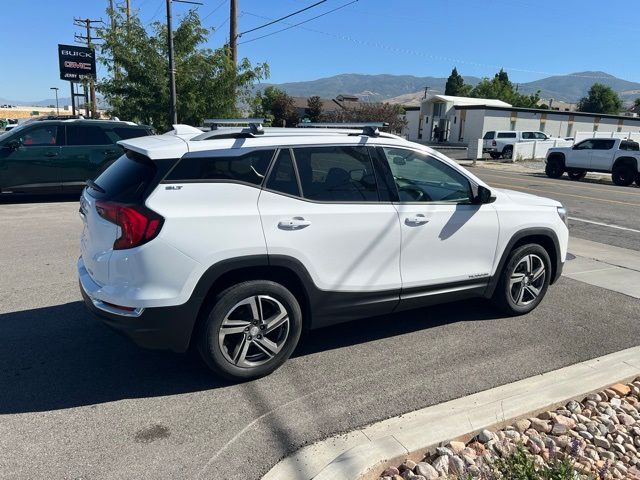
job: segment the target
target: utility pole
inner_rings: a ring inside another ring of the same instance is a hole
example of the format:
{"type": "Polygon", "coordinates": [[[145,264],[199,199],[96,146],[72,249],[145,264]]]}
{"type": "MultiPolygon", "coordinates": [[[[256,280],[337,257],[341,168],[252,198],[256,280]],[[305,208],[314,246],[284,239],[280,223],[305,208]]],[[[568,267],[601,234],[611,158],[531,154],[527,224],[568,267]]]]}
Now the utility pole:
{"type": "Polygon", "coordinates": [[[173,125],[178,123],[177,116],[176,93],[175,76],[174,44],[173,43],[172,19],[171,6],[171,0],[166,0],[167,26],[168,51],[169,59],[169,80],[170,102],[170,124],[173,125]]]}
{"type": "Polygon", "coordinates": [[[58,92],[59,88],[57,87],[50,87],[50,89],[55,91],[56,105],[56,113],[59,117],[59,107],[58,96],[58,92]]]}
{"type": "MultiPolygon", "coordinates": [[[[74,35],[74,40],[78,43],[86,43],[87,47],[91,49],[93,40],[99,40],[99,37],[92,37],[91,30],[93,28],[93,23],[105,23],[101,20],[81,19],[74,18],[74,25],[79,26],[84,26],[86,29],[86,35],[74,35]]],[[[91,118],[96,118],[96,106],[95,83],[95,79],[91,78],[89,81],[90,101],[91,107],[91,118]]],[[[85,112],[88,117],[89,115],[89,107],[87,99],[87,88],[85,82],[85,112]]]]}
{"type": "Polygon", "coordinates": [[[127,24],[129,24],[131,16],[131,7],[130,0],[126,0],[126,8],[127,24]]]}
{"type": "Polygon", "coordinates": [[[230,23],[229,46],[230,50],[231,58],[234,68],[237,66],[237,40],[238,36],[237,31],[237,0],[230,0],[230,23]]]}

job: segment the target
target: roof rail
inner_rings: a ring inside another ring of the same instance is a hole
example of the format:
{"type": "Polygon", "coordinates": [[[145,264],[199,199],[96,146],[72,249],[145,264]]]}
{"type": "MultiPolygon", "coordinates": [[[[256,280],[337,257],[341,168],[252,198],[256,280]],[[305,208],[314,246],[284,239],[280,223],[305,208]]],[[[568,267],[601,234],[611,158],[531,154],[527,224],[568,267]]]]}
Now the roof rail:
{"type": "Polygon", "coordinates": [[[265,122],[265,118],[245,118],[217,119],[205,119],[203,123],[211,126],[211,130],[217,130],[219,126],[226,126],[247,125],[253,135],[259,135],[264,133],[263,126],[265,122]]]}
{"type": "Polygon", "coordinates": [[[300,128],[328,128],[351,129],[362,129],[362,135],[376,137],[380,135],[379,128],[387,127],[390,125],[386,122],[364,122],[356,123],[358,122],[350,123],[314,122],[305,123],[303,122],[296,125],[300,128]]]}

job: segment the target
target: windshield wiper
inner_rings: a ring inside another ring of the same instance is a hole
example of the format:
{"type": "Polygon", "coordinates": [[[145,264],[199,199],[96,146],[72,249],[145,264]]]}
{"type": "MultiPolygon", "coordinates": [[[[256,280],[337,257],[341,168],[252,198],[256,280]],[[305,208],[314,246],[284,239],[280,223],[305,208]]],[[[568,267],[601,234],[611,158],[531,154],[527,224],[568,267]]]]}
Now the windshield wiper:
{"type": "Polygon", "coordinates": [[[106,191],[91,179],[89,179],[85,182],[88,187],[93,189],[101,193],[106,193],[106,191]]]}

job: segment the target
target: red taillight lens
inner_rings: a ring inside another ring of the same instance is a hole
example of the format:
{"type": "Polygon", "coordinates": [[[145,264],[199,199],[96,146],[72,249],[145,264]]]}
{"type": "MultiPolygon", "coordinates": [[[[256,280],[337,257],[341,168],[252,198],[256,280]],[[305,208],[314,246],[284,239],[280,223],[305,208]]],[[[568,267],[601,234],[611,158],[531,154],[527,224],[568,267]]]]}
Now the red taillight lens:
{"type": "Polygon", "coordinates": [[[113,246],[114,250],[133,248],[143,244],[151,240],[157,236],[161,228],[164,219],[156,213],[144,207],[121,204],[116,202],[102,201],[96,201],[96,210],[101,217],[117,225],[121,228],[121,235],[115,241],[113,246]]]}

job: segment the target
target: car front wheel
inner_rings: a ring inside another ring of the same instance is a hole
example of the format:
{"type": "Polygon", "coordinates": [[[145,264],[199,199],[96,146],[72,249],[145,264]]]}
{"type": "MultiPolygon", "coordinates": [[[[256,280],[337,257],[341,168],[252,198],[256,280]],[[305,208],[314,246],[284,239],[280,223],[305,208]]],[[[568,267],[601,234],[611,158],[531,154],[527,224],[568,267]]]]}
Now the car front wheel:
{"type": "Polygon", "coordinates": [[[302,330],[302,314],[299,304],[291,292],[283,286],[275,282],[263,280],[241,282],[220,293],[208,313],[199,337],[199,351],[206,365],[217,374],[233,381],[255,379],[269,374],[282,365],[293,352],[299,340],[302,330]]]}
{"type": "Polygon", "coordinates": [[[555,158],[551,158],[546,162],[545,172],[548,177],[553,178],[559,178],[564,174],[564,169],[561,162],[555,158]]]}
{"type": "Polygon", "coordinates": [[[512,251],[503,270],[497,287],[493,296],[493,301],[501,310],[511,315],[521,315],[530,312],[541,302],[545,295],[551,278],[551,262],[548,254],[542,246],[535,244],[528,244],[519,247],[512,251]]]}

